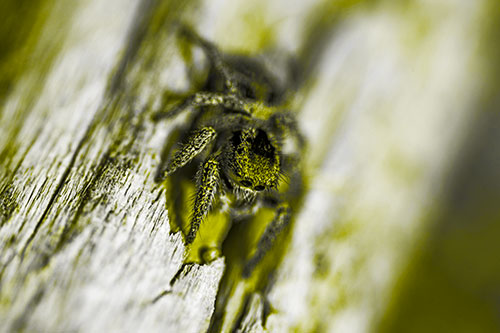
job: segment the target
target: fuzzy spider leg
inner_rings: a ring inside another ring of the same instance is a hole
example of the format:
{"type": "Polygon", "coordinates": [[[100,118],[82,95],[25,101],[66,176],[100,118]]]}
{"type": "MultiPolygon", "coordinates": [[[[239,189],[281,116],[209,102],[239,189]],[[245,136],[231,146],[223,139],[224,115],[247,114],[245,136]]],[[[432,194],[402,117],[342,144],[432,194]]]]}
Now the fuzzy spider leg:
{"type": "Polygon", "coordinates": [[[229,114],[222,117],[215,119],[209,121],[208,124],[219,132],[228,130],[232,130],[246,126],[250,122],[256,127],[260,126],[263,127],[265,126],[265,121],[260,119],[250,117],[245,114],[229,114]]]}
{"type": "Polygon", "coordinates": [[[200,225],[212,206],[220,181],[219,163],[215,155],[211,155],[202,165],[198,172],[198,181],[197,190],[195,198],[193,214],[191,218],[190,230],[186,238],[186,244],[191,244],[195,238],[200,225]]]}
{"type": "Polygon", "coordinates": [[[291,209],[287,203],[282,203],[277,209],[275,217],[267,227],[261,236],[258,242],[255,254],[246,262],[242,274],[243,278],[248,278],[251,274],[256,266],[262,259],[265,255],[271,248],[274,242],[277,237],[286,227],[289,224],[291,215],[291,209]]]}
{"type": "Polygon", "coordinates": [[[195,132],[189,139],[187,143],[185,144],[177,151],[164,172],[164,178],[176,171],[178,169],[190,162],[193,158],[203,151],[216,137],[216,131],[211,127],[205,127],[195,132]]]}
{"type": "Polygon", "coordinates": [[[273,114],[269,120],[274,128],[284,136],[288,134],[292,135],[296,138],[299,145],[299,149],[303,148],[305,144],[305,138],[301,133],[298,126],[297,122],[294,116],[287,112],[278,112],[273,114]]]}
{"type": "Polygon", "coordinates": [[[166,118],[172,118],[183,112],[191,107],[196,107],[194,108],[209,106],[223,106],[226,112],[235,112],[249,115],[258,107],[256,103],[251,101],[247,101],[232,94],[219,93],[215,92],[198,92],[188,98],[183,102],[171,110],[167,111],[160,111],[153,115],[153,120],[156,121],[166,118]]]}
{"type": "Polygon", "coordinates": [[[224,63],[223,59],[216,46],[205,39],[199,35],[187,26],[182,24],[180,32],[194,43],[198,44],[212,63],[215,68],[223,77],[225,81],[225,85],[229,92],[235,94],[239,94],[233,77],[229,72],[227,67],[224,63]]]}
{"type": "Polygon", "coordinates": [[[233,111],[238,111],[246,114],[250,114],[253,110],[255,103],[248,101],[242,99],[233,94],[229,94],[212,92],[198,92],[191,97],[190,100],[191,105],[198,107],[207,106],[222,106],[227,109],[233,111]]]}

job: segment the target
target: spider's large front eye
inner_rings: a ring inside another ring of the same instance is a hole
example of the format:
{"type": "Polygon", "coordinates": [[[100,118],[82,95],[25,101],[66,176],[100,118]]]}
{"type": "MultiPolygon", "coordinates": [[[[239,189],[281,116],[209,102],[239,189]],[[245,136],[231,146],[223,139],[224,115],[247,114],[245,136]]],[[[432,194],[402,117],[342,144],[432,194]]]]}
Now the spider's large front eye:
{"type": "Polygon", "coordinates": [[[242,180],[241,182],[241,186],[242,185],[246,187],[252,187],[252,183],[250,181],[246,180],[242,180]]]}
{"type": "Polygon", "coordinates": [[[235,131],[232,136],[231,139],[232,144],[234,147],[238,147],[241,143],[241,131],[235,131]]]}
{"type": "Polygon", "coordinates": [[[273,158],[274,154],[275,154],[275,150],[270,141],[265,131],[258,129],[257,134],[255,138],[253,143],[252,150],[256,153],[262,156],[269,158],[273,158]]]}

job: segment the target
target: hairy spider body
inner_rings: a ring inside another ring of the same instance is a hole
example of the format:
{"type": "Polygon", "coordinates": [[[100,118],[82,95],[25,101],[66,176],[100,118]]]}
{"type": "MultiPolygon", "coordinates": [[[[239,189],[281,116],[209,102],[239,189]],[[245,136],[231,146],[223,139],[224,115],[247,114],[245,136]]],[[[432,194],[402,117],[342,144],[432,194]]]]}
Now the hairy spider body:
{"type": "Polygon", "coordinates": [[[193,114],[191,127],[184,143],[169,160],[162,178],[170,176],[194,160],[202,158],[196,174],[196,192],[190,222],[190,226],[185,238],[186,244],[191,244],[196,237],[199,228],[216,201],[222,195],[230,199],[230,209],[236,216],[238,211],[250,211],[261,204],[275,207],[275,215],[258,241],[257,248],[252,257],[248,259],[243,271],[243,276],[249,276],[254,267],[271,247],[276,237],[289,223],[291,214],[288,193],[280,192],[280,179],[300,173],[299,160],[304,141],[298,130],[294,115],[282,107],[284,90],[264,67],[250,58],[237,56],[223,57],[214,45],[208,42],[189,29],[183,27],[182,32],[185,37],[202,48],[210,61],[211,67],[205,91],[195,93],[173,109],[156,115],[157,119],[165,117],[171,117],[191,108],[193,114]],[[291,141],[294,148],[285,153],[284,149],[286,141],[291,141]]]}

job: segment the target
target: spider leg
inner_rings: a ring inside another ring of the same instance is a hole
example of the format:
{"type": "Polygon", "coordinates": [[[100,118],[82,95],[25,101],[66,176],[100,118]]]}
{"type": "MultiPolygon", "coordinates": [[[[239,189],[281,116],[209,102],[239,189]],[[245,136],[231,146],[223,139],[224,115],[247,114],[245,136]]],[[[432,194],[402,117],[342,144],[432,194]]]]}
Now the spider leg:
{"type": "Polygon", "coordinates": [[[273,128],[275,130],[283,136],[289,134],[293,135],[296,139],[300,150],[304,147],[305,143],[305,138],[301,133],[298,126],[296,118],[288,112],[283,111],[281,112],[277,112],[272,115],[269,120],[270,124],[273,128]]]}
{"type": "Polygon", "coordinates": [[[172,118],[191,107],[220,106],[224,107],[226,111],[240,113],[248,115],[252,114],[257,107],[259,107],[257,103],[245,100],[233,94],[229,94],[213,92],[197,92],[178,105],[174,108],[168,111],[162,111],[155,113],[152,117],[154,121],[157,121],[166,118],[172,118]]]}
{"type": "Polygon", "coordinates": [[[229,131],[231,132],[242,128],[250,124],[255,127],[265,127],[265,121],[255,118],[250,117],[244,114],[228,114],[211,120],[206,124],[214,128],[219,132],[224,131],[229,131]]]}
{"type": "Polygon", "coordinates": [[[208,213],[214,200],[216,192],[220,182],[219,162],[217,160],[215,155],[211,155],[203,164],[200,169],[198,175],[198,183],[193,212],[192,218],[191,216],[190,230],[186,238],[186,244],[189,244],[193,242],[195,238],[200,225],[203,220],[208,213]]]}
{"type": "Polygon", "coordinates": [[[171,174],[189,162],[206,148],[206,146],[214,140],[216,136],[216,131],[211,127],[205,127],[195,132],[189,139],[187,143],[182,146],[175,154],[169,163],[166,169],[163,174],[163,178],[164,178],[171,174]]]}
{"type": "Polygon", "coordinates": [[[289,224],[291,215],[291,210],[288,204],[284,203],[279,206],[277,210],[274,218],[271,222],[266,228],[260,238],[258,242],[256,251],[250,259],[246,263],[243,269],[242,275],[245,279],[249,277],[256,266],[262,259],[265,255],[271,248],[274,242],[277,237],[286,227],[289,224]]]}
{"type": "Polygon", "coordinates": [[[239,92],[236,87],[235,80],[229,71],[223,60],[221,55],[218,50],[216,46],[200,36],[186,25],[182,25],[180,32],[194,43],[198,44],[200,46],[215,68],[223,77],[225,81],[225,85],[229,92],[233,94],[238,94],[239,92]]]}
{"type": "Polygon", "coordinates": [[[189,99],[190,104],[197,107],[208,106],[222,106],[227,109],[241,112],[247,114],[251,113],[255,103],[245,100],[233,94],[229,94],[213,92],[199,92],[190,97],[189,99]]]}

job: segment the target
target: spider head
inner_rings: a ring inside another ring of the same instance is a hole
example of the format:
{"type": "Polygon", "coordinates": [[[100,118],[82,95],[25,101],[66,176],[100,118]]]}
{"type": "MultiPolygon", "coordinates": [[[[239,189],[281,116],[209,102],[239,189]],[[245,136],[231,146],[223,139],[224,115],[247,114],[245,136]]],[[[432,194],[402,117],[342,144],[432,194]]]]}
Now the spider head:
{"type": "Polygon", "coordinates": [[[261,191],[268,188],[273,188],[277,186],[280,174],[280,167],[279,154],[275,144],[273,144],[264,130],[253,128],[247,128],[233,132],[230,142],[230,157],[228,175],[231,179],[233,183],[242,188],[253,191],[261,191]]]}

